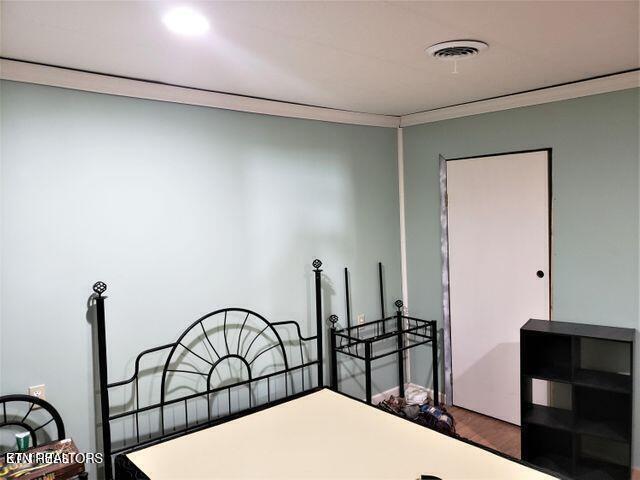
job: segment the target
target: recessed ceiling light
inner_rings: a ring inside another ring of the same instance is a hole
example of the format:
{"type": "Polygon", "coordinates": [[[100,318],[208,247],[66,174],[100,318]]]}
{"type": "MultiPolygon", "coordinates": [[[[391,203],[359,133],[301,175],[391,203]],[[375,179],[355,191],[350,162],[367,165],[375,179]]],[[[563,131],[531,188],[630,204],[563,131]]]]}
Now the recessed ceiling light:
{"type": "Polygon", "coordinates": [[[187,7],[179,7],[171,10],[165,14],[162,20],[166,27],[174,33],[182,35],[195,36],[205,34],[209,29],[209,22],[203,15],[187,7]]]}

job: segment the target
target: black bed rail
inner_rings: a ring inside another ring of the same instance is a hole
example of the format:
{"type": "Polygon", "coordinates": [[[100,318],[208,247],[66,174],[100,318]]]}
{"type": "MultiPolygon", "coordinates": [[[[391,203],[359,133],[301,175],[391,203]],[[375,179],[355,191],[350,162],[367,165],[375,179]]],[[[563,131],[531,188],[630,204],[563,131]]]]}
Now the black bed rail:
{"type": "Polygon", "coordinates": [[[185,329],[176,341],[144,350],[136,356],[133,375],[124,380],[108,383],[105,323],[105,292],[108,286],[103,282],[96,282],[93,287],[96,317],[101,420],[104,457],[104,478],[109,480],[113,478],[113,455],[141,448],[220,423],[243,412],[254,411],[323,386],[322,295],[321,260],[313,260],[315,288],[316,335],[303,337],[299,324],[293,321],[271,322],[256,312],[242,308],[226,308],[216,310],[199,318],[185,329]],[[151,369],[153,375],[161,374],[159,400],[142,406],[140,393],[141,365],[143,358],[152,354],[163,354],[165,360],[151,369]],[[248,378],[223,385],[212,385],[212,376],[219,366],[230,360],[237,361],[248,378]],[[169,387],[174,374],[184,375],[198,382],[206,380],[206,388],[191,388],[192,392],[173,397],[169,387]],[[130,400],[119,406],[125,410],[111,413],[110,394],[121,388],[131,388],[130,400]],[[248,390],[248,408],[232,411],[232,391],[235,395],[243,386],[248,390]],[[142,414],[148,415],[157,414],[158,427],[141,433],[140,418],[142,414]],[[125,433],[122,440],[113,440],[113,422],[132,422],[121,426],[131,429],[130,439],[125,433]],[[277,357],[277,361],[269,363],[254,375],[255,361],[270,351],[270,358],[277,357]],[[217,414],[212,413],[212,399],[220,405],[226,392],[227,413],[217,414]],[[206,415],[190,412],[189,407],[196,401],[206,401],[206,415]],[[184,422],[176,425],[176,408],[184,404],[184,422]],[[174,415],[173,425],[167,427],[165,416],[169,412],[174,415]],[[312,361],[308,348],[315,343],[317,357],[312,361]],[[297,363],[290,355],[296,350],[301,360],[297,363]],[[315,386],[310,368],[317,370],[315,386]],[[238,316],[241,322],[231,322],[230,316],[238,316]],[[260,385],[264,387],[266,382],[266,391],[258,392],[260,385]],[[290,335],[284,340],[281,334],[286,331],[290,335]],[[253,394],[263,395],[254,402],[253,394]],[[278,391],[277,381],[285,384],[278,391]],[[307,373],[310,380],[304,380],[307,373]]]}

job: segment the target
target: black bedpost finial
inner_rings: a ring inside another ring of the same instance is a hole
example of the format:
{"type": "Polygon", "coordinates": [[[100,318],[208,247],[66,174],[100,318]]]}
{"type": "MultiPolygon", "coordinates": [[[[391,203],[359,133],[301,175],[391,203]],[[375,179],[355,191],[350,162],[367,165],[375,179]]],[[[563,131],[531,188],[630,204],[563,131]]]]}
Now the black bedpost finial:
{"type": "Polygon", "coordinates": [[[399,312],[400,311],[401,311],[404,305],[402,300],[396,300],[394,304],[399,312]]]}
{"type": "Polygon", "coordinates": [[[315,259],[314,261],[313,259],[312,265],[314,268],[316,272],[321,271],[320,268],[322,265],[322,261],[318,260],[320,259],[315,259]]]}
{"type": "Polygon", "coordinates": [[[328,320],[331,324],[331,328],[334,329],[336,328],[336,325],[339,319],[338,315],[332,314],[333,315],[329,316],[328,320]]]}
{"type": "Polygon", "coordinates": [[[93,286],[93,290],[100,298],[107,289],[107,284],[101,281],[97,281],[93,286]]]}

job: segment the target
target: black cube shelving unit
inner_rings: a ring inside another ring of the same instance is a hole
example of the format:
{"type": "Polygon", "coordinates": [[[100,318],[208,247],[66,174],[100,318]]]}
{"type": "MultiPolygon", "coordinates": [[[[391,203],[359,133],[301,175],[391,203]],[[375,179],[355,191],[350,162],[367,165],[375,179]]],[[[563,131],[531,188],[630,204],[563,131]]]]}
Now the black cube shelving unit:
{"type": "Polygon", "coordinates": [[[635,329],[531,319],[520,330],[521,377],[521,427],[522,459],[535,465],[555,471],[565,476],[585,480],[627,480],[631,478],[632,451],[633,362],[635,329]],[[557,387],[546,392],[564,392],[564,395],[556,395],[562,402],[550,395],[545,404],[534,403],[533,380],[541,380],[557,387]]]}

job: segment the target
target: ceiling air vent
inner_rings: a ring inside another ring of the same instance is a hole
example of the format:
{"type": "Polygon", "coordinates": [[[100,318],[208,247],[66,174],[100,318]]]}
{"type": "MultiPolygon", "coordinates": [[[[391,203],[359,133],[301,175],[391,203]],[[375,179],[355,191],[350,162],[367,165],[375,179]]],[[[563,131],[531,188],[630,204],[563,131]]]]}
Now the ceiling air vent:
{"type": "Polygon", "coordinates": [[[488,48],[488,44],[480,41],[472,40],[458,40],[439,43],[431,46],[427,48],[427,53],[431,56],[443,60],[461,60],[478,55],[481,51],[488,48]]]}

